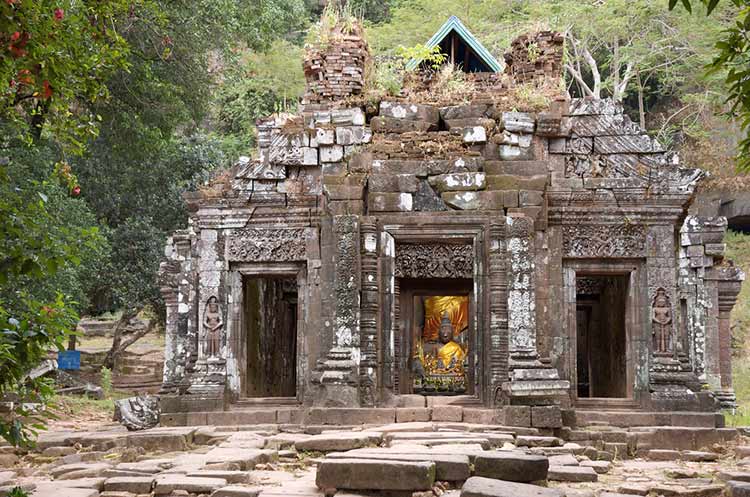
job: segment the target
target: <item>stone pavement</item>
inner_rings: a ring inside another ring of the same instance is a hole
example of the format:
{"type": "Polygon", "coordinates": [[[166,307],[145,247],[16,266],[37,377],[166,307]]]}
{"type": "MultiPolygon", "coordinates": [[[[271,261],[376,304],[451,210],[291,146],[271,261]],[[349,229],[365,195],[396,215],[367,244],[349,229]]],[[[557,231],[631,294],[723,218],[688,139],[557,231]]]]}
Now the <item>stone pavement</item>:
{"type": "Polygon", "coordinates": [[[332,426],[273,425],[158,428],[133,434],[111,424],[89,432],[52,432],[42,434],[35,452],[24,453],[0,446],[0,459],[0,497],[17,485],[28,490],[33,497],[134,497],[146,496],[183,497],[195,496],[218,497],[378,497],[620,497],[630,495],[677,497],[750,497],[750,442],[741,435],[730,441],[717,442],[702,428],[677,428],[628,431],[602,425],[555,431],[574,443],[545,432],[503,426],[445,422],[416,422],[384,425],[366,425],[342,429],[332,426]],[[679,436],[672,450],[664,446],[669,440],[663,429],[679,436]],[[653,433],[639,439],[639,433],[653,433]]]}

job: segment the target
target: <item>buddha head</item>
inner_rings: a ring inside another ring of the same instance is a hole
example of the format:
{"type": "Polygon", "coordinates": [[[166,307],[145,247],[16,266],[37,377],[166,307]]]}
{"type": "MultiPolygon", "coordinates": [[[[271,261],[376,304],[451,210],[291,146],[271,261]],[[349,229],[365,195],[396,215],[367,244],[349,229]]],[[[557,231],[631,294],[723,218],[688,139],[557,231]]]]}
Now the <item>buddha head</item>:
{"type": "Polygon", "coordinates": [[[439,332],[439,339],[441,343],[446,344],[452,341],[453,337],[453,326],[447,311],[443,315],[439,332]]]}

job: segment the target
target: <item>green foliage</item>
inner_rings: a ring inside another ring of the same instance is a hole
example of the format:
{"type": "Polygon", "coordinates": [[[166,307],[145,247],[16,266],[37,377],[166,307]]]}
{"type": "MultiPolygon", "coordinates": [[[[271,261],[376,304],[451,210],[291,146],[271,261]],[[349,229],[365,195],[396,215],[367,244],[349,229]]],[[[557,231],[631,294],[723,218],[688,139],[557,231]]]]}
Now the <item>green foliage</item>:
{"type": "Polygon", "coordinates": [[[128,47],[117,30],[111,28],[116,19],[125,18],[145,7],[141,2],[114,0],[106,2],[87,3],[70,0],[8,0],[0,4],[0,38],[3,54],[0,58],[0,77],[3,89],[0,93],[0,117],[3,133],[29,142],[40,137],[43,132],[56,139],[69,150],[81,153],[88,138],[96,132],[96,114],[76,105],[80,101],[99,101],[107,97],[108,91],[106,81],[115,71],[126,69],[128,47]]]}
{"type": "MultiPolygon", "coordinates": [[[[14,401],[10,414],[0,420],[0,436],[15,445],[30,445],[48,412],[43,409],[53,392],[49,382],[42,378],[27,378],[28,373],[45,358],[50,347],[62,350],[77,321],[77,316],[71,303],[52,282],[61,273],[72,270],[79,264],[83,247],[95,247],[100,240],[96,227],[84,228],[58,218],[59,210],[48,194],[54,191],[53,181],[40,181],[30,177],[18,177],[15,162],[5,158],[5,164],[0,165],[0,272],[0,398],[14,401]],[[39,408],[28,408],[29,404],[38,404],[39,408]]],[[[57,199],[58,205],[63,203],[61,199],[57,199]]]]}
{"type": "MultiPolygon", "coordinates": [[[[722,74],[727,90],[725,94],[727,102],[730,106],[729,115],[738,121],[745,135],[740,141],[738,149],[737,162],[737,169],[746,173],[750,172],[750,0],[731,0],[731,4],[736,8],[733,20],[721,33],[720,39],[715,43],[716,53],[709,66],[708,75],[722,74]]],[[[719,0],[700,0],[706,7],[707,15],[711,15],[719,5],[719,0]]],[[[692,12],[691,0],[681,0],[682,4],[688,12],[692,12]]],[[[669,10],[674,9],[677,4],[677,0],[669,0],[669,10]]]]}
{"type": "Polygon", "coordinates": [[[286,41],[280,40],[273,44],[267,52],[261,53],[247,51],[236,57],[236,61],[225,73],[223,82],[216,92],[216,119],[222,134],[236,137],[245,147],[245,151],[253,144],[252,139],[255,132],[255,121],[276,112],[292,112],[296,110],[299,97],[303,94],[305,82],[301,64],[303,49],[286,41]]]}
{"type": "Polygon", "coordinates": [[[106,399],[111,399],[113,392],[112,371],[106,367],[102,367],[100,371],[100,385],[103,391],[104,395],[106,399]]]}
{"type": "Polygon", "coordinates": [[[396,54],[402,59],[404,66],[412,60],[425,64],[430,68],[434,70],[438,69],[444,64],[447,59],[447,55],[441,52],[440,46],[429,47],[422,44],[418,44],[411,47],[405,47],[401,45],[396,48],[396,54]]]}
{"type": "Polygon", "coordinates": [[[9,497],[29,497],[29,496],[28,492],[21,487],[15,487],[10,490],[11,491],[7,494],[8,496],[9,497]]]}

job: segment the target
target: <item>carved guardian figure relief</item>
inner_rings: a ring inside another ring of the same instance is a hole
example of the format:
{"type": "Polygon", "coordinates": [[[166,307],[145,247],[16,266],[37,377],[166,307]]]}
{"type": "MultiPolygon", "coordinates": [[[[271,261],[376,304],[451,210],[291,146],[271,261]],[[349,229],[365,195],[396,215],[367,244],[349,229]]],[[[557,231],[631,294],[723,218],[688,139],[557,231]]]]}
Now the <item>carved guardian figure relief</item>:
{"type": "Polygon", "coordinates": [[[217,298],[212,295],[208,300],[205,308],[203,326],[204,330],[205,352],[207,357],[220,357],[221,351],[221,345],[223,322],[221,311],[217,298]]]}

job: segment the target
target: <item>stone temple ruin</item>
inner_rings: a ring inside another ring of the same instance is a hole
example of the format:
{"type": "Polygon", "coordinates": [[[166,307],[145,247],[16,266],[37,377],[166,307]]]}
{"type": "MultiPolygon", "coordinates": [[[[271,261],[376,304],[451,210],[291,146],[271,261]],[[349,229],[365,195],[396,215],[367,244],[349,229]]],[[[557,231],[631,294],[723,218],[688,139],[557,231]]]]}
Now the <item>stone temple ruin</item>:
{"type": "Polygon", "coordinates": [[[416,70],[398,97],[367,97],[368,48],[357,28],[307,52],[304,68],[308,86],[298,115],[273,115],[258,122],[258,158],[242,158],[232,170],[189,198],[190,227],[171,236],[160,271],[167,308],[166,358],[161,399],[163,425],[257,423],[351,423],[420,420],[449,404],[454,420],[558,429],[572,415],[650,416],[654,423],[668,424],[685,411],[713,412],[733,406],[729,317],[744,276],[724,255],[725,219],[690,216],[689,207],[704,172],[684,166],[626,116],[614,101],[571,98],[561,89],[563,37],[551,31],[525,35],[513,43],[502,67],[454,17],[433,40],[462,69],[460,95],[443,91],[434,72],[416,70]]]}

